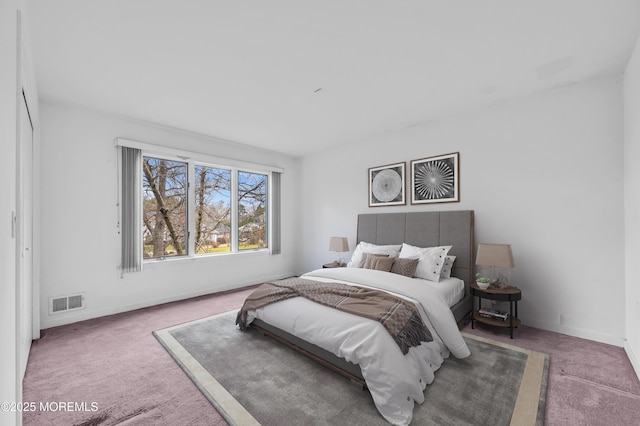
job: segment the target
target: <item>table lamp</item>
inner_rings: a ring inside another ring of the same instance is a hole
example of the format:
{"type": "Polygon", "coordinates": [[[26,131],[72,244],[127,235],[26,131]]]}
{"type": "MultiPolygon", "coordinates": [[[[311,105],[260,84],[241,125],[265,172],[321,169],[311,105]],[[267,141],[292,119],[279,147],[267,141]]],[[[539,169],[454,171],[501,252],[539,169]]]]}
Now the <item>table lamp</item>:
{"type": "Polygon", "coordinates": [[[499,277],[496,273],[496,268],[506,269],[510,269],[514,267],[514,261],[510,245],[506,244],[479,244],[478,246],[476,260],[475,264],[479,266],[486,266],[491,267],[494,276],[491,283],[501,288],[507,287],[509,285],[510,275],[510,271],[504,271],[499,277]]]}
{"type": "MultiPolygon", "coordinates": [[[[340,253],[349,251],[348,239],[345,237],[330,237],[330,243],[329,250],[334,251],[340,253]]],[[[339,254],[338,261],[337,259],[336,264],[343,265],[342,258],[339,254]]]]}

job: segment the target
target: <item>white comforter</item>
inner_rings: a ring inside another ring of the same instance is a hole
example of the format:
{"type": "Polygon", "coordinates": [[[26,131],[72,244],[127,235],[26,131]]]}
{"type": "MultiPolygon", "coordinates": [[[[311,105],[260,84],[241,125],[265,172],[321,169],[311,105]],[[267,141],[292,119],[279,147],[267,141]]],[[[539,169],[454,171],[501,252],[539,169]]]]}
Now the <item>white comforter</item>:
{"type": "Polygon", "coordinates": [[[257,318],[329,351],[351,362],[359,365],[375,404],[382,416],[392,424],[405,425],[412,421],[414,402],[423,403],[425,386],[434,380],[434,373],[450,353],[459,358],[468,357],[470,352],[459,331],[450,309],[435,290],[420,280],[380,271],[357,268],[317,269],[302,276],[308,279],[358,284],[396,293],[414,301],[433,337],[433,341],[411,348],[405,356],[386,330],[380,323],[318,304],[300,297],[278,302],[249,313],[248,323],[257,318]]]}

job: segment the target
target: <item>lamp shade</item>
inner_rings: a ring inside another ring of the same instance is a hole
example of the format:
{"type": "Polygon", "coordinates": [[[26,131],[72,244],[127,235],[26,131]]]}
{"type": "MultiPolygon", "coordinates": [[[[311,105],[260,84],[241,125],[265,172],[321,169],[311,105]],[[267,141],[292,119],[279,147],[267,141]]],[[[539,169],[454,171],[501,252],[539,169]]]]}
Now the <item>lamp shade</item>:
{"type": "Polygon", "coordinates": [[[478,246],[476,260],[476,265],[497,267],[502,268],[514,268],[514,261],[510,245],[506,244],[479,244],[478,246]]]}
{"type": "Polygon", "coordinates": [[[330,251],[341,252],[345,252],[349,251],[348,239],[345,237],[331,237],[330,240],[330,244],[329,249],[330,251]]]}

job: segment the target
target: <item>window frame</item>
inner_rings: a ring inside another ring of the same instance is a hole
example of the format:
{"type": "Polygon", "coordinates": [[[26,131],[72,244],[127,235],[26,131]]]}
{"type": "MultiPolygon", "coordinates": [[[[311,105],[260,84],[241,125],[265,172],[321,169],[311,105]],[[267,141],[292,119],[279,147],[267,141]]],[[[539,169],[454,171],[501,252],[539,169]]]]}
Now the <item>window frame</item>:
{"type": "MultiPolygon", "coordinates": [[[[194,257],[199,257],[211,255],[214,256],[233,253],[233,245],[230,246],[230,250],[227,252],[213,253],[206,253],[200,254],[196,253],[195,242],[195,228],[196,222],[195,218],[196,200],[195,194],[196,188],[195,181],[193,185],[189,185],[189,192],[188,196],[193,200],[193,203],[188,202],[188,207],[193,208],[193,229],[191,230],[193,237],[193,253],[194,257]]],[[[231,167],[217,166],[199,161],[193,161],[193,169],[190,176],[192,176],[195,180],[195,174],[197,166],[227,170],[230,172],[230,188],[229,201],[231,208],[229,214],[230,221],[233,222],[233,214],[234,208],[233,203],[234,171],[231,167]]],[[[233,241],[232,231],[230,228],[230,240],[233,241]]]]}
{"type": "MultiPolygon", "coordinates": [[[[235,190],[236,199],[235,208],[236,219],[234,227],[237,235],[236,234],[235,245],[238,252],[248,252],[269,249],[271,245],[270,237],[271,233],[270,218],[271,218],[270,209],[271,204],[270,199],[271,175],[263,172],[250,171],[243,169],[237,169],[232,177],[232,190],[235,190]],[[266,175],[266,185],[265,192],[266,196],[265,205],[265,221],[264,221],[266,228],[265,233],[266,247],[262,249],[258,248],[254,249],[240,249],[240,208],[239,210],[240,202],[239,198],[240,194],[239,175],[242,171],[242,173],[261,175],[266,175]],[[235,175],[235,188],[233,185],[233,178],[235,175]]],[[[234,212],[232,205],[232,215],[234,212]]]]}
{"type": "MultiPolygon", "coordinates": [[[[274,213],[274,208],[279,208],[273,198],[273,173],[284,174],[284,169],[278,167],[253,163],[195,152],[177,149],[120,138],[115,138],[116,147],[124,146],[139,149],[141,153],[141,160],[145,157],[149,157],[171,161],[179,161],[187,164],[187,242],[186,247],[187,251],[185,255],[160,258],[142,258],[142,265],[164,262],[199,259],[226,256],[245,255],[253,253],[276,254],[280,253],[279,241],[274,245],[274,232],[280,232],[279,225],[274,223],[274,213]],[[231,209],[231,246],[229,252],[195,254],[195,171],[196,165],[225,169],[231,171],[231,191],[230,195],[231,209]],[[245,172],[266,175],[266,196],[265,241],[268,247],[251,249],[239,249],[238,231],[239,217],[238,172],[245,172]]],[[[142,212],[142,197],[140,197],[140,211],[142,212]]],[[[122,171],[118,169],[118,176],[122,176],[122,171]]],[[[120,200],[118,203],[121,209],[120,200]]]]}
{"type": "MultiPolygon", "coordinates": [[[[142,257],[143,263],[147,261],[162,261],[168,259],[176,259],[188,257],[190,253],[190,244],[189,242],[192,224],[192,218],[189,213],[189,208],[191,201],[189,194],[190,184],[189,175],[191,168],[188,162],[182,159],[170,158],[166,158],[162,156],[151,155],[142,151],[141,154],[141,158],[144,168],[144,162],[145,158],[149,158],[162,161],[162,160],[186,164],[186,172],[185,170],[187,187],[186,193],[185,224],[185,254],[144,258],[144,238],[143,236],[142,249],[142,257]]],[[[142,215],[145,215],[144,206],[144,177],[141,176],[142,183],[140,201],[140,210],[142,215]]],[[[143,218],[141,216],[141,224],[143,218]]]]}

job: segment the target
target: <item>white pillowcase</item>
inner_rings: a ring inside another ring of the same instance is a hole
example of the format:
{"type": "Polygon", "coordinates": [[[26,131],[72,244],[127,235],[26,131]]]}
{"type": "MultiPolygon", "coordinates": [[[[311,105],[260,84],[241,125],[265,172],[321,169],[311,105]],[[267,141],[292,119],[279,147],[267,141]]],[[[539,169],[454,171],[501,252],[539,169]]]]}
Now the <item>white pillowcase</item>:
{"type": "Polygon", "coordinates": [[[391,257],[398,257],[402,245],[380,245],[364,242],[360,242],[355,249],[350,261],[348,262],[347,267],[353,267],[362,268],[364,263],[364,253],[381,254],[385,254],[391,257]]]}
{"type": "Polygon", "coordinates": [[[441,278],[450,278],[453,265],[456,258],[456,256],[448,255],[445,257],[445,261],[440,275],[441,278]]]}
{"type": "Polygon", "coordinates": [[[439,282],[440,276],[445,262],[445,258],[452,246],[443,246],[422,248],[403,243],[399,256],[399,258],[418,258],[419,260],[414,276],[436,282],[439,282]]]}

